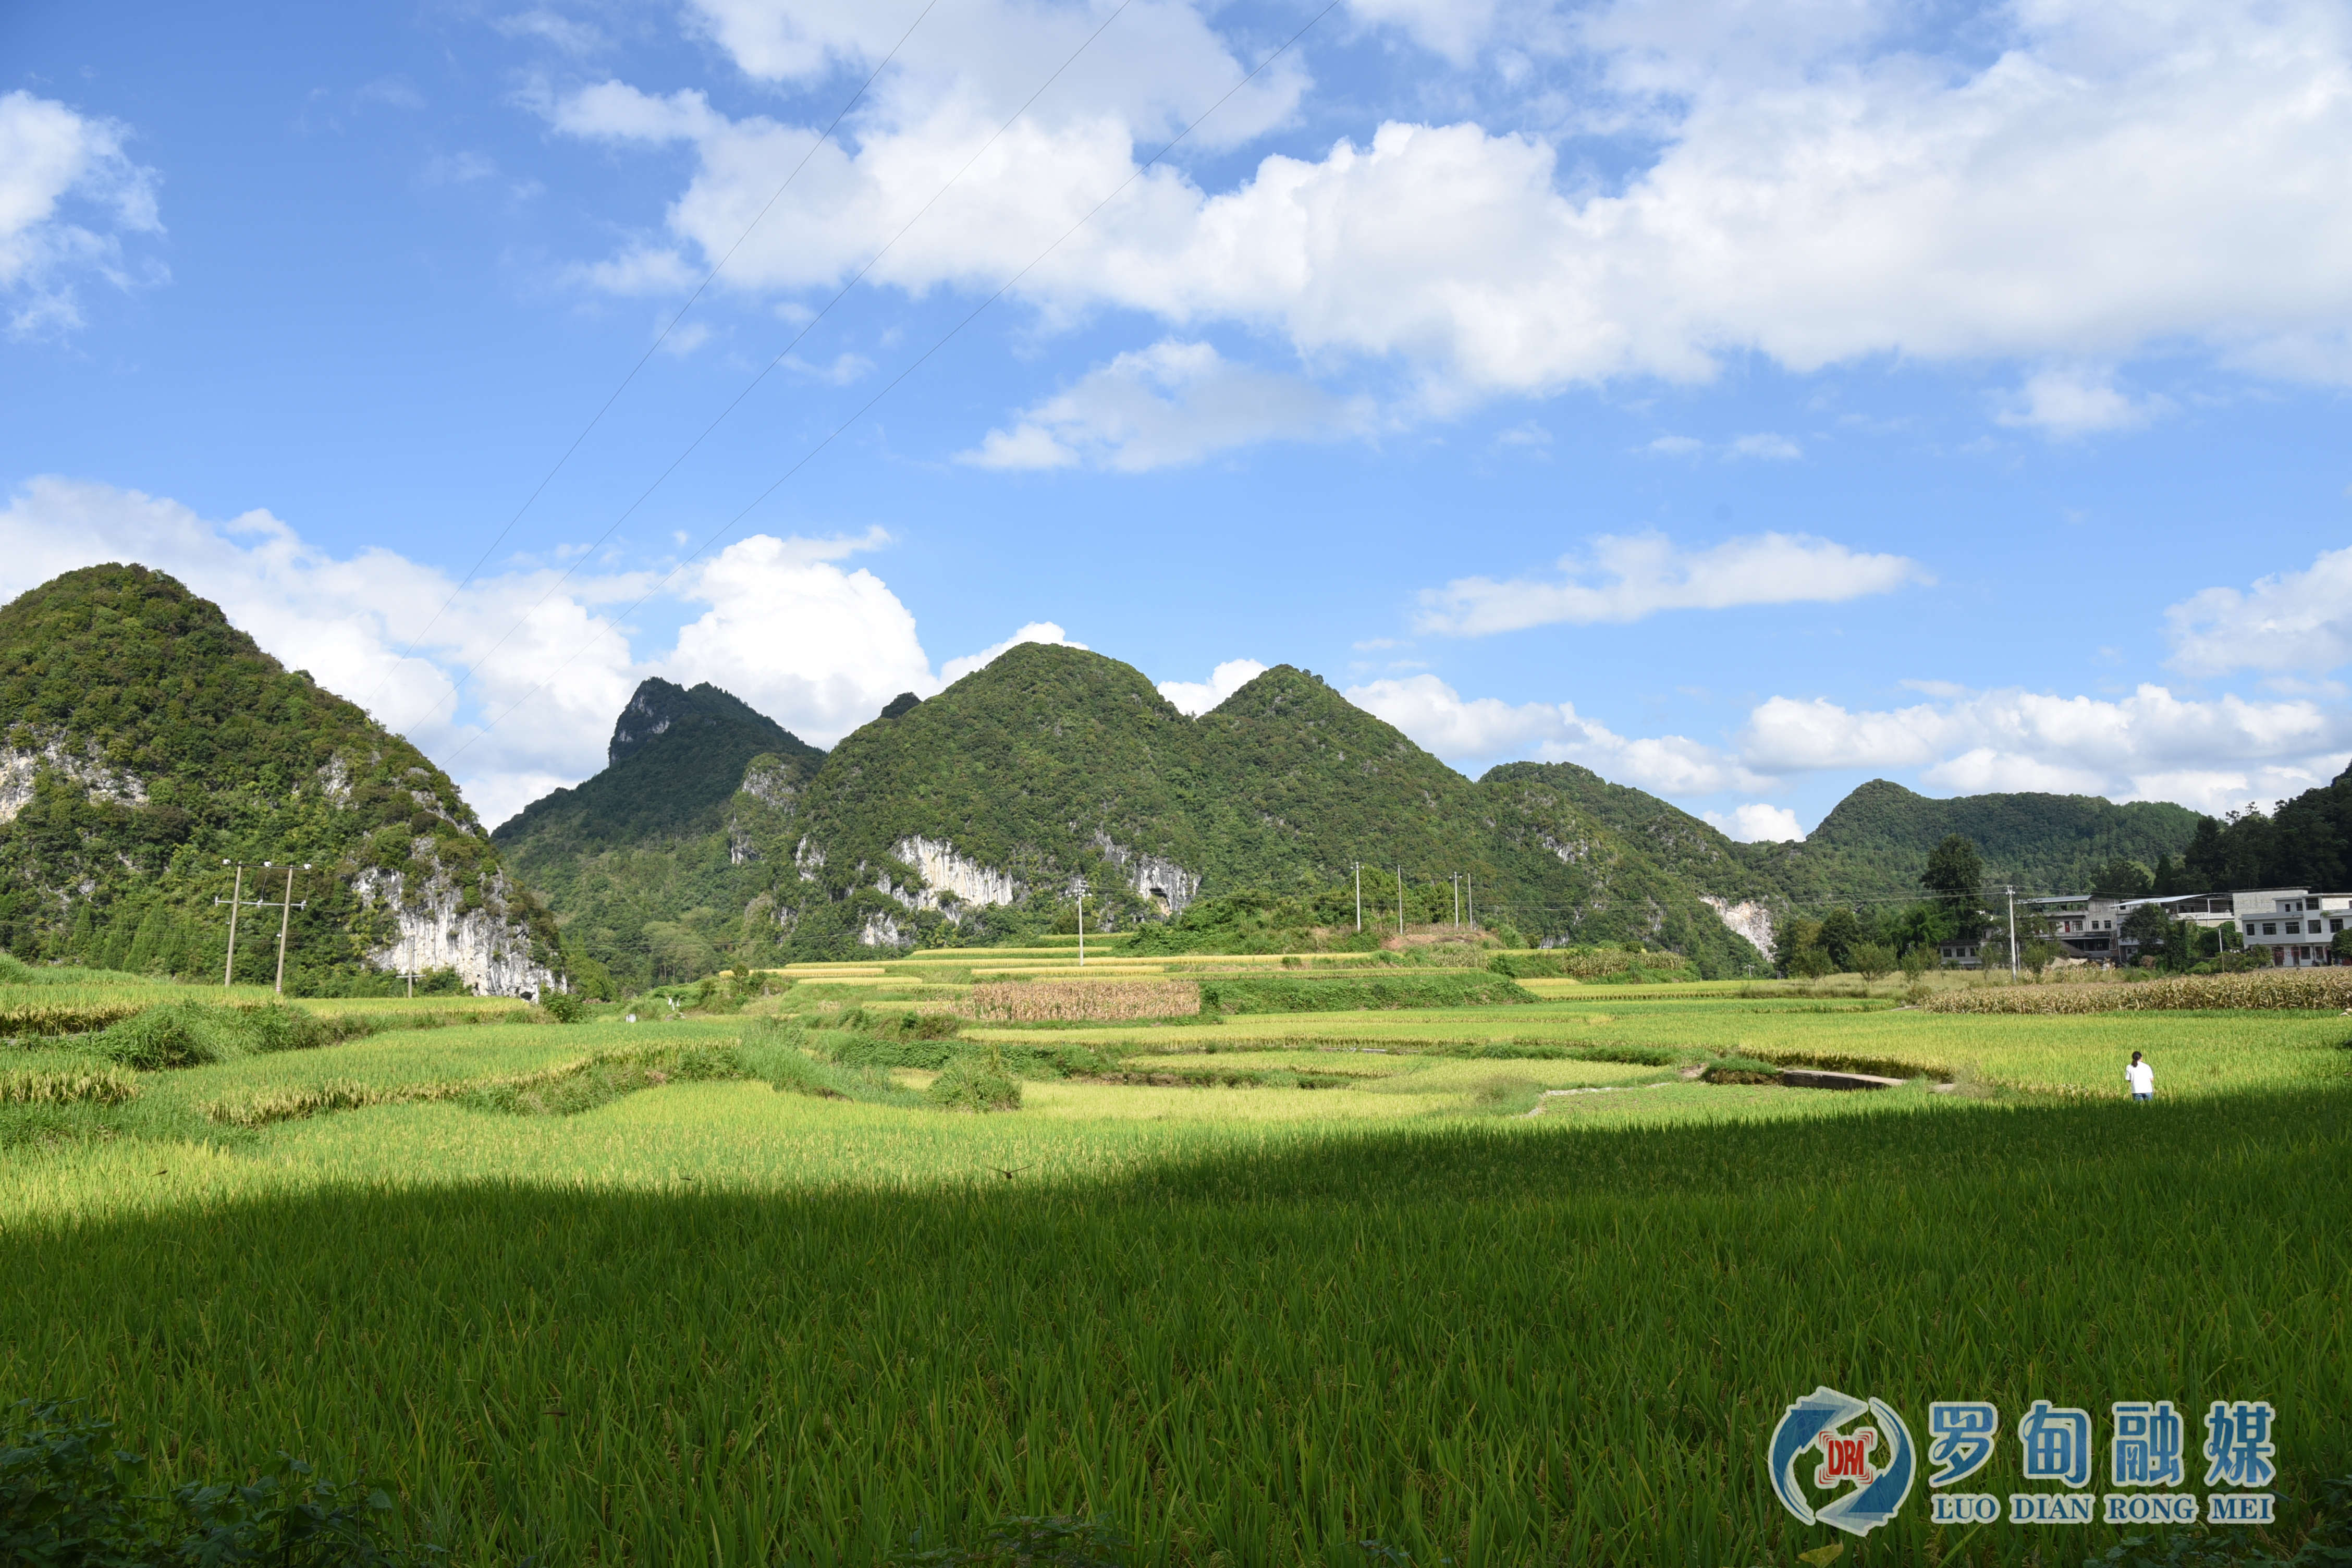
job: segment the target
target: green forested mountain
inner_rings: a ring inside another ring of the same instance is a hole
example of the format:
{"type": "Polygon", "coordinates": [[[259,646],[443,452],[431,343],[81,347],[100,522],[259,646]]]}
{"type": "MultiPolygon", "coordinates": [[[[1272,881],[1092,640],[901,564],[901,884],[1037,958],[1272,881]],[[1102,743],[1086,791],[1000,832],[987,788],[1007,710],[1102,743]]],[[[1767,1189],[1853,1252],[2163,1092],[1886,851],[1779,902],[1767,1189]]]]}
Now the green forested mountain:
{"type": "MultiPolygon", "coordinates": [[[[0,607],[0,947],[28,960],[57,959],[201,978],[220,975],[226,945],[226,910],[213,902],[236,886],[226,860],[311,863],[295,882],[289,983],[311,991],[391,988],[391,970],[448,971],[474,988],[510,993],[535,990],[559,963],[555,927],[545,910],[507,879],[495,849],[449,779],[415,750],[300,671],[289,671],[174,579],[140,566],[111,564],[69,573],[0,607]]],[[[268,983],[274,970],[274,912],[247,911],[237,978],[268,983]]],[[[284,891],[278,872],[246,878],[247,896],[284,891]]]]}
{"type": "Polygon", "coordinates": [[[809,771],[803,759],[780,762],[775,778],[755,776],[698,835],[581,853],[530,827],[561,816],[535,807],[499,834],[562,914],[569,936],[625,974],[664,973],[699,961],[857,952],[908,942],[979,942],[1068,920],[1074,884],[1086,880],[1092,921],[1118,927],[1164,917],[1198,898],[1245,889],[1338,896],[1364,863],[1370,924],[1393,918],[1400,869],[1412,921],[1449,916],[1454,876],[1465,877],[1486,923],[1508,922],[1531,938],[1655,941],[1689,952],[1714,972],[1737,973],[1759,954],[1724,926],[1691,885],[1593,817],[1541,766],[1473,784],[1309,674],[1286,667],[1266,672],[1209,715],[1187,719],[1131,667],[1081,649],[1024,644],[926,702],[897,701],[809,771]]]}
{"type": "Polygon", "coordinates": [[[1580,805],[1642,847],[1663,866],[1717,896],[1820,905],[1919,897],[1919,876],[1932,849],[1955,832],[1977,844],[1989,882],[2039,893],[2087,889],[2097,869],[2118,858],[2153,868],[2167,856],[2179,858],[2197,831],[2198,814],[2165,802],[2117,805],[2098,797],[2019,793],[1934,799],[1881,779],[1856,787],[1802,842],[1740,844],[1701,820],[1643,792],[1607,783],[1587,770],[1562,763],[1580,805]]]}
{"type": "Polygon", "coordinates": [[[1809,902],[1852,901],[1918,896],[1919,874],[1934,847],[1948,834],[1959,834],[1978,846],[1989,885],[2012,884],[2022,892],[2052,893],[2084,890],[2099,867],[2119,858],[2154,868],[2163,857],[2179,857],[2197,831],[2198,814],[2168,803],[2115,804],[2100,797],[2016,792],[1933,800],[1883,779],[1856,787],[1801,844],[1745,846],[1751,861],[1784,896],[1809,902]]]}
{"type": "Polygon", "coordinates": [[[645,680],[617,720],[605,769],[575,787],[554,791],[499,826],[492,837],[519,875],[559,910],[572,946],[624,989],[709,973],[727,956],[775,957],[781,936],[758,921],[747,933],[742,914],[772,879],[755,840],[770,839],[769,822],[804,785],[824,755],[734,697],[705,682],[688,689],[657,678],[645,680]]]}
{"type": "Polygon", "coordinates": [[[1591,816],[1639,847],[1664,870],[1686,879],[1701,891],[1735,902],[1784,896],[1786,890],[1762,868],[1764,846],[1741,845],[1710,824],[1643,791],[1608,782],[1591,770],[1573,763],[1513,763],[1488,772],[1487,781],[1538,767],[1561,792],[1591,816]]]}
{"type": "Polygon", "coordinates": [[[608,767],[576,787],[553,791],[499,826],[492,837],[536,877],[554,849],[565,855],[706,833],[719,826],[750,762],[762,753],[775,754],[799,773],[813,772],[824,754],[724,690],[704,682],[689,689],[656,677],[643,682],[619,717],[608,750],[608,767]]]}

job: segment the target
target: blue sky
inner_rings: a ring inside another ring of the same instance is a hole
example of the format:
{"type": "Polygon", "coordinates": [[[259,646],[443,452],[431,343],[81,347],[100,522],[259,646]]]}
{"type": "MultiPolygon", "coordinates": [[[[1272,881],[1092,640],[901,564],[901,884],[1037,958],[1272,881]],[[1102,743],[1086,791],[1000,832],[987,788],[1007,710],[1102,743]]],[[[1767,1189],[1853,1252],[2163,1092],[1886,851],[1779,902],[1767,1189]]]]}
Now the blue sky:
{"type": "Polygon", "coordinates": [[[1938,794],[2045,787],[2228,807],[2321,783],[2352,753],[2343,668],[2352,658],[2352,23],[2338,5],[1715,3],[1238,4],[616,3],[416,5],[196,16],[181,7],[9,6],[0,30],[0,594],[95,560],[139,559],[183,576],[273,649],[416,738],[492,820],[599,766],[614,712],[644,675],[719,681],[821,744],[1018,637],[1067,638],[1133,662],[1192,708],[1276,661],[1312,668],[1467,772],[1521,756],[1576,760],[1758,837],[1799,833],[1872,775],[1938,794]]]}

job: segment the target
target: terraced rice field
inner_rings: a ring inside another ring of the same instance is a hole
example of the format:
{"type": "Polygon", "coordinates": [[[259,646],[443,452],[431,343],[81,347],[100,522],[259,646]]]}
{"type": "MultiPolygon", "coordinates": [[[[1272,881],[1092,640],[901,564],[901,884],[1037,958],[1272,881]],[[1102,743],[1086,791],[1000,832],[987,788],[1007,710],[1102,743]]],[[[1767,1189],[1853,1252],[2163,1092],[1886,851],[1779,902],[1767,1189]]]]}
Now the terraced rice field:
{"type": "MultiPolygon", "coordinates": [[[[1785,1404],[1821,1383],[1881,1395],[1923,1424],[1930,1399],[2059,1400],[2266,1398],[2277,1406],[2279,1551],[2294,1546],[2328,1477],[2352,1468],[2348,1236],[2337,1212],[2352,1181],[2352,1019],[2286,1014],[1982,1018],[1703,993],[1451,1010],[1256,1016],[1182,1028],[974,1030],[978,1040],[1075,1047],[1082,1071],[1024,1082],[1020,1110],[980,1116],[782,1093],[757,1073],[765,1053],[854,1037],[792,1025],[842,1016],[832,985],[805,984],[729,1016],[631,1024],[457,1026],[136,1076],[136,1098],[0,1152],[0,1399],[77,1394],[120,1418],[167,1481],[239,1475],[279,1447],[388,1483],[406,1531],[467,1563],[861,1564],[971,1542],[1018,1515],[1100,1521],[1136,1564],[1784,1563],[1837,1543],[1850,1563],[2079,1562],[2116,1543],[2116,1528],[1938,1530],[1922,1500],[1865,1541],[1797,1525],[1760,1481],[1762,1443],[1785,1404]],[[717,1052],[746,1077],[648,1079],[567,1115],[502,1100],[378,1105],[245,1128],[206,1119],[223,1098],[333,1084],[458,1085],[649,1048],[717,1052]],[[1835,1093],[1687,1080],[1688,1067],[1732,1052],[1965,1069],[1969,1092],[1835,1093]],[[1663,1055],[1662,1062],[1457,1054],[1511,1040],[1663,1055]],[[2120,1062],[2137,1045],[2159,1066],[2156,1106],[2120,1102],[2120,1062]],[[1209,1065],[1248,1088],[1154,1083],[1209,1065]]],[[[2021,1485],[2011,1443],[1981,1483],[1997,1493],[2021,1485]]],[[[51,1040],[12,1062],[69,1063],[75,1043],[51,1040]]]]}

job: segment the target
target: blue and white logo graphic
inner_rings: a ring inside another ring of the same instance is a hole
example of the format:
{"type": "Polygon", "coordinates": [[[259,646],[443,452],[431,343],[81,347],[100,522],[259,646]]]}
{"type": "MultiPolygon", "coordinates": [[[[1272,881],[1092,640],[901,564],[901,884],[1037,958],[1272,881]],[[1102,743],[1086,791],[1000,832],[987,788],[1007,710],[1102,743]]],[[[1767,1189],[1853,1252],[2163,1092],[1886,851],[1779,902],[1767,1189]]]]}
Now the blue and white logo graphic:
{"type": "Polygon", "coordinates": [[[2057,1480],[2074,1489],[2088,1486],[2093,1466],[2091,1417],[2085,1409],[2053,1406],[2048,1400],[2036,1400],[2019,1423],[2018,1433],[2022,1447],[2022,1474],[2027,1480],[2057,1480]]]}
{"type": "Polygon", "coordinates": [[[2182,1420],[2170,1401],[2114,1403],[2111,1406],[2115,1433],[2111,1454],[2111,1481],[2117,1487],[2179,1487],[2184,1479],[2182,1420]]]}
{"type": "Polygon", "coordinates": [[[1999,1426],[1998,1408],[1990,1402],[1936,1402],[1929,1405],[1930,1447],[1928,1462],[1937,1468],[1928,1479],[1931,1487],[1940,1489],[1951,1486],[1982,1469],[1994,1452],[1999,1426]]]}
{"type": "Polygon", "coordinates": [[[2205,1422],[2210,1435],[2202,1451],[2210,1465],[2203,1483],[2209,1487],[2220,1484],[2246,1489],[2268,1488],[2275,1478],[2274,1447],[2270,1436],[2275,1412],[2268,1402],[2225,1401],[2213,1401],[2205,1422]]]}
{"type": "Polygon", "coordinates": [[[1773,1432],[1769,1451],[1769,1476],[1777,1496],[1801,1523],[1820,1522],[1860,1536],[1893,1519],[1908,1496],[1916,1466],[1912,1436],[1895,1411],[1880,1398],[1863,1401],[1822,1385],[1788,1406],[1773,1432]],[[1811,1455],[1816,1458],[1811,1484],[1818,1490],[1845,1489],[1816,1509],[1798,1480],[1798,1467],[1811,1455]],[[1875,1417],[1875,1426],[1853,1426],[1864,1415],[1875,1417]]]}

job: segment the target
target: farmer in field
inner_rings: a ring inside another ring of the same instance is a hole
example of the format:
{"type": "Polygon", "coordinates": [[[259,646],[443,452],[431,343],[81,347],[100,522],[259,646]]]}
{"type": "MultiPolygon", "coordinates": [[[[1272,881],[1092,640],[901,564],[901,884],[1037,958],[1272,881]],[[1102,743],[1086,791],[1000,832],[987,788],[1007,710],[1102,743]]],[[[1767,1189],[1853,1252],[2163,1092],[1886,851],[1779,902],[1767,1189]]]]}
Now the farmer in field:
{"type": "Polygon", "coordinates": [[[2136,1101],[2152,1101],[2154,1081],[2152,1067],[2144,1060],[2141,1052],[2135,1050],[2126,1069],[2126,1076],[2132,1099],[2136,1101]]]}

